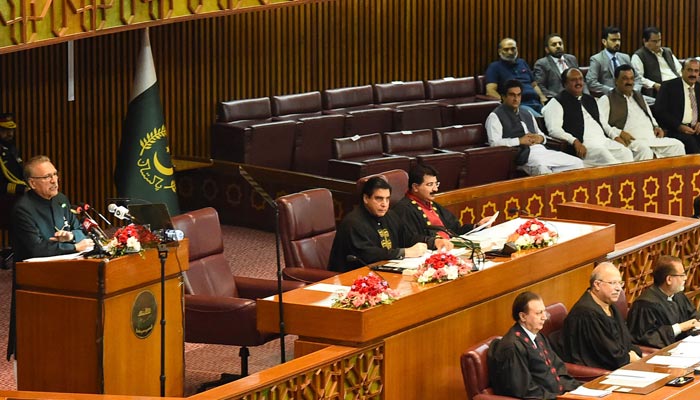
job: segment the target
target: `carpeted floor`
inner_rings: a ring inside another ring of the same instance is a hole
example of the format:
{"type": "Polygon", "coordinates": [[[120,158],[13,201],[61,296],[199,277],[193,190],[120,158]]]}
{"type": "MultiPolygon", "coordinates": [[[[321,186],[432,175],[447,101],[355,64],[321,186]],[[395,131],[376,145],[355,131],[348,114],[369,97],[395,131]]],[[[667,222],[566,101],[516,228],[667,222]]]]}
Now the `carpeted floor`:
{"type": "MultiPolygon", "coordinates": [[[[222,226],[225,252],[233,273],[237,275],[276,279],[276,263],[274,234],[240,227],[222,226]]],[[[238,373],[241,367],[238,354],[239,348],[234,346],[225,346],[185,343],[185,395],[191,395],[201,383],[218,379],[220,372],[238,373]]],[[[0,269],[0,356],[0,390],[16,390],[12,363],[5,360],[9,319],[11,276],[11,271],[0,269]]],[[[261,346],[251,348],[250,371],[252,373],[265,369],[280,363],[280,341],[276,340],[261,346]]],[[[287,361],[292,358],[294,336],[288,336],[286,342],[287,361]]]]}

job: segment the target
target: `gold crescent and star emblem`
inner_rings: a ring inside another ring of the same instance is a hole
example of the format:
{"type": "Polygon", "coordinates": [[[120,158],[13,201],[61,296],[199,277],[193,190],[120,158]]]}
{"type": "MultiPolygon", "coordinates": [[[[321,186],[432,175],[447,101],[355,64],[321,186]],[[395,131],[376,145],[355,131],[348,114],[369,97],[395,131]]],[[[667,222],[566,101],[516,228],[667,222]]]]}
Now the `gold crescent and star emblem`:
{"type": "Polygon", "coordinates": [[[176,187],[174,177],[174,169],[172,165],[165,165],[159,160],[164,159],[170,160],[169,148],[167,144],[167,134],[165,126],[163,125],[159,128],[155,128],[144,136],[139,142],[141,149],[137,162],[142,178],[147,182],[157,191],[164,189],[176,192],[176,187]],[[159,157],[158,153],[164,149],[168,157],[159,157]],[[162,140],[166,140],[166,146],[158,146],[157,143],[162,140]]]}

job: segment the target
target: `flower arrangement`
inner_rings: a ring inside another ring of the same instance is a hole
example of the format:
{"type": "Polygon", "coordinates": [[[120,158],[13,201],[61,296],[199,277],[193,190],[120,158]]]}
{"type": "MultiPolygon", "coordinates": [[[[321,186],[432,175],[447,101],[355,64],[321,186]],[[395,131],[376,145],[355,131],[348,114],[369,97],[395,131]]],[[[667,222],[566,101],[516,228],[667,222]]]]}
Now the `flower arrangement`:
{"type": "Polygon", "coordinates": [[[545,223],[535,218],[528,220],[519,226],[513,234],[507,239],[514,243],[519,250],[542,248],[550,246],[556,243],[559,237],[556,231],[547,227],[545,223]]]}
{"type": "Polygon", "coordinates": [[[418,283],[424,284],[432,282],[441,282],[449,280],[453,280],[470,273],[473,267],[472,262],[464,260],[451,254],[443,252],[440,252],[430,255],[426,260],[417,270],[414,275],[418,283]]]}
{"type": "Polygon", "coordinates": [[[112,257],[116,257],[131,253],[142,253],[145,247],[152,247],[161,241],[149,229],[142,225],[137,225],[131,224],[120,228],[116,231],[112,239],[105,245],[105,249],[112,257]]]}
{"type": "Polygon", "coordinates": [[[388,282],[382,279],[374,273],[370,273],[366,276],[360,276],[356,279],[347,293],[338,293],[333,300],[332,307],[338,308],[361,309],[372,307],[379,304],[390,304],[398,298],[398,293],[394,290],[389,288],[388,282]]]}

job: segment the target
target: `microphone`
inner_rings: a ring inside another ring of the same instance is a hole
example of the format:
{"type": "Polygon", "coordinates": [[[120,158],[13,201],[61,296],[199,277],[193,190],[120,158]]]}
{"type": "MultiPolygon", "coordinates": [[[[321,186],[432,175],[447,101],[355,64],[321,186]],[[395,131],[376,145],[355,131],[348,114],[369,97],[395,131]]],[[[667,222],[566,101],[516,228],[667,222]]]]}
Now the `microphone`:
{"type": "Polygon", "coordinates": [[[127,207],[121,206],[117,206],[117,205],[113,203],[108,205],[108,211],[112,214],[117,218],[121,220],[123,220],[134,221],[135,219],[129,213],[129,211],[127,207]]]}
{"type": "Polygon", "coordinates": [[[446,233],[451,237],[455,237],[459,236],[459,235],[447,228],[443,226],[429,225],[427,227],[428,230],[432,230],[441,231],[446,233]]]}
{"type": "MultiPolygon", "coordinates": [[[[95,248],[101,248],[101,242],[106,241],[106,234],[102,230],[94,219],[87,213],[85,208],[79,205],[75,210],[71,209],[71,212],[82,218],[82,222],[80,220],[81,228],[85,234],[89,236],[95,243],[95,248]]],[[[85,204],[83,205],[88,207],[89,209],[89,205],[85,204]]]]}
{"type": "Polygon", "coordinates": [[[87,203],[81,202],[79,202],[79,206],[78,209],[82,209],[85,213],[86,212],[90,210],[96,213],[108,226],[112,225],[110,221],[105,218],[99,211],[91,206],[87,203]]]}

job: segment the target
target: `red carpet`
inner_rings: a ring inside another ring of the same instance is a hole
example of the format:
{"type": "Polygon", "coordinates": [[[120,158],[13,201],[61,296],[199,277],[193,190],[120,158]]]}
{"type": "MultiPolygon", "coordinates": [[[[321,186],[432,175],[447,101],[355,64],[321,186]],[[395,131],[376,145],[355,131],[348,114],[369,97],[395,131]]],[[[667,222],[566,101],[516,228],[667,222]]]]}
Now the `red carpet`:
{"type": "MultiPolygon", "coordinates": [[[[234,274],[239,275],[272,279],[276,279],[276,268],[274,234],[240,227],[222,226],[224,241],[225,253],[234,274]]],[[[239,348],[234,346],[223,346],[186,343],[185,350],[185,395],[191,395],[201,383],[218,379],[221,372],[238,373],[240,369],[239,348]]],[[[16,390],[12,364],[5,360],[9,319],[11,271],[0,269],[0,342],[0,390],[16,390]]],[[[274,366],[280,362],[280,344],[278,339],[263,346],[251,348],[250,364],[249,368],[252,373],[274,366]]],[[[295,337],[289,336],[286,341],[287,360],[291,359],[295,337]]]]}

